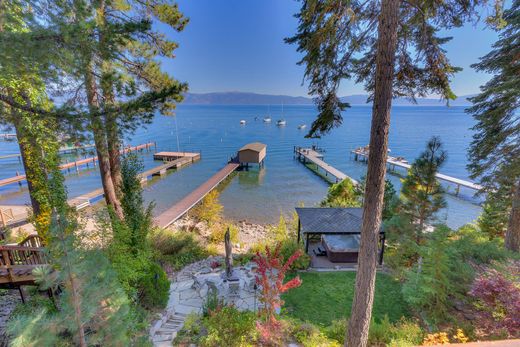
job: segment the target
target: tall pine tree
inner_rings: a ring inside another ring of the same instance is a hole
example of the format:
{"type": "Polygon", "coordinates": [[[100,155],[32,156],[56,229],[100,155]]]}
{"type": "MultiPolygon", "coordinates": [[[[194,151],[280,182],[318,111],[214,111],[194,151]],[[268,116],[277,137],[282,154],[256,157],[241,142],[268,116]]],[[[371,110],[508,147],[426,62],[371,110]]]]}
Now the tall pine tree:
{"type": "Polygon", "coordinates": [[[337,91],[342,80],[351,78],[365,85],[370,94],[369,100],[373,101],[366,189],[365,193],[363,221],[356,279],[356,290],[346,341],[347,346],[366,346],[374,295],[378,238],[382,217],[391,105],[394,97],[405,96],[413,99],[417,96],[423,96],[431,93],[440,95],[447,100],[455,98],[449,84],[451,76],[459,69],[451,65],[442,47],[449,39],[438,35],[439,30],[460,26],[475,15],[476,6],[486,2],[480,0],[471,2],[456,0],[432,2],[390,0],[372,1],[319,0],[303,0],[303,5],[297,16],[299,20],[298,33],[286,42],[298,44],[298,50],[304,54],[300,64],[305,64],[305,75],[308,79],[310,93],[316,97],[319,113],[307,136],[320,136],[343,122],[341,112],[348,106],[338,98],[337,91]]]}
{"type": "MultiPolygon", "coordinates": [[[[508,249],[520,252],[520,114],[518,110],[520,105],[520,1],[514,0],[511,8],[504,12],[504,19],[507,24],[500,33],[500,38],[494,45],[492,51],[482,58],[480,62],[472,66],[479,71],[490,73],[496,75],[487,83],[481,87],[481,93],[470,100],[475,104],[467,110],[476,119],[477,123],[474,128],[475,132],[469,153],[471,161],[468,167],[471,171],[474,178],[479,178],[487,195],[487,208],[495,211],[492,216],[500,224],[507,224],[505,235],[505,245],[508,249]]],[[[488,210],[483,217],[490,217],[488,210]]]]}
{"type": "Polygon", "coordinates": [[[403,201],[399,211],[404,215],[414,224],[415,236],[417,243],[421,241],[426,224],[435,219],[435,213],[446,206],[446,202],[444,196],[444,191],[436,177],[437,172],[447,158],[447,154],[442,148],[442,143],[438,137],[433,137],[427,144],[426,149],[414,162],[402,184],[401,195],[403,201]]]}

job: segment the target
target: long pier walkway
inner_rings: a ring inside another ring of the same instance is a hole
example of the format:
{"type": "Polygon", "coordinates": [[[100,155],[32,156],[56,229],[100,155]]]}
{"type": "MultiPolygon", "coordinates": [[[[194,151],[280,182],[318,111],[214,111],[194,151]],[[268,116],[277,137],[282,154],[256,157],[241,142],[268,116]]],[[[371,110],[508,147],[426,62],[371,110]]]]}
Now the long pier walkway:
{"type": "MultiPolygon", "coordinates": [[[[62,170],[69,170],[73,168],[78,172],[80,167],[84,165],[88,167],[91,162],[95,167],[98,160],[97,156],[91,157],[60,165],[59,168],[62,170]]],[[[12,177],[0,180],[0,187],[3,186],[15,183],[21,184],[22,181],[26,180],[26,175],[22,175],[16,174],[18,175],[12,177]]],[[[126,153],[140,150],[144,149],[148,149],[151,147],[156,145],[154,141],[149,143],[143,144],[137,146],[129,147],[122,149],[120,153],[126,153]]]]}
{"type": "Polygon", "coordinates": [[[240,163],[230,162],[223,168],[177,203],[165,211],[155,218],[155,224],[160,227],[167,227],[180,218],[199,202],[212,190],[227,177],[233,172],[240,167],[240,163]]]}
{"type": "MultiPolygon", "coordinates": [[[[451,183],[456,185],[455,195],[458,195],[461,187],[469,188],[470,189],[479,191],[483,188],[482,186],[473,182],[461,179],[440,173],[437,173],[436,176],[438,180],[440,180],[451,183]]],[[[393,171],[397,167],[405,168],[407,170],[411,168],[411,164],[402,158],[389,156],[387,159],[387,163],[393,171]]],[[[360,157],[367,161],[369,153],[365,148],[361,148],[357,148],[351,152],[355,154],[354,159],[357,161],[360,157]]]]}
{"type": "MultiPolygon", "coordinates": [[[[149,177],[156,176],[163,176],[170,169],[178,169],[188,164],[195,162],[201,158],[200,153],[183,152],[181,153],[175,153],[176,159],[168,161],[161,165],[145,171],[139,174],[139,178],[142,184],[146,183],[149,177]]],[[[7,206],[0,206],[0,227],[20,223],[26,221],[29,215],[29,211],[30,207],[23,205],[15,205],[7,206]]],[[[77,211],[83,209],[96,203],[104,197],[104,192],[102,188],[98,188],[85,194],[69,199],[67,202],[69,206],[74,207],[77,211]]],[[[170,152],[167,152],[167,157],[170,152]]]]}
{"type": "Polygon", "coordinates": [[[357,185],[358,183],[356,180],[348,176],[339,170],[332,166],[322,160],[323,156],[322,154],[312,149],[299,147],[294,147],[294,152],[297,156],[299,160],[303,162],[304,164],[308,162],[315,164],[318,172],[321,168],[325,173],[325,177],[331,176],[335,179],[335,183],[337,183],[345,179],[345,178],[349,178],[353,183],[357,185]]]}

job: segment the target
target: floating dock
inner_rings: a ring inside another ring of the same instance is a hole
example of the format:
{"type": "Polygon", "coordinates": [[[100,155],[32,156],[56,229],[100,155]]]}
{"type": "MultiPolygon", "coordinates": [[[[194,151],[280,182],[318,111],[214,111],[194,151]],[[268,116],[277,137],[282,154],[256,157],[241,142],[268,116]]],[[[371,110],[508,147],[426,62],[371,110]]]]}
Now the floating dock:
{"type": "Polygon", "coordinates": [[[335,184],[347,178],[348,178],[356,185],[359,183],[355,180],[322,160],[324,155],[310,148],[306,148],[295,146],[294,148],[294,152],[298,159],[304,164],[308,163],[312,163],[316,165],[316,169],[319,174],[319,169],[323,170],[327,178],[329,175],[334,178],[335,184]]]}
{"type": "MultiPolygon", "coordinates": [[[[469,188],[470,189],[479,191],[483,188],[482,186],[473,182],[461,179],[440,173],[436,174],[437,179],[443,181],[451,183],[456,185],[455,195],[458,195],[461,187],[469,188]]],[[[392,171],[395,171],[395,167],[400,167],[409,170],[411,166],[404,158],[398,157],[388,156],[387,163],[392,171]]],[[[368,158],[369,153],[366,148],[361,147],[351,151],[355,155],[354,160],[358,161],[360,158],[366,162],[368,158]]]]}
{"type": "MultiPolygon", "coordinates": [[[[96,163],[98,160],[97,156],[95,156],[60,165],[59,168],[62,170],[66,170],[70,171],[71,168],[74,168],[78,173],[81,166],[86,165],[87,168],[91,162],[93,166],[96,166],[96,163]]],[[[26,175],[20,175],[18,172],[17,175],[12,177],[0,180],[0,187],[19,182],[20,186],[22,181],[26,180],[26,175]]],[[[149,143],[143,144],[136,146],[124,148],[120,153],[126,153],[139,150],[148,149],[153,146],[157,146],[155,142],[151,142],[149,143]]]]}

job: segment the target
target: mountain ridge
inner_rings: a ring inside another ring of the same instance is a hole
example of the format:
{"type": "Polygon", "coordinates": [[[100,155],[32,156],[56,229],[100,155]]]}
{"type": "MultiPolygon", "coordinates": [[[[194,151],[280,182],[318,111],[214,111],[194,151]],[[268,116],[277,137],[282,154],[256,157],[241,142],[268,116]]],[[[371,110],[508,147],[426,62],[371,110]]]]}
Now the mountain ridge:
{"type": "MultiPolygon", "coordinates": [[[[280,95],[245,92],[237,92],[232,92],[193,93],[186,93],[183,104],[200,105],[274,105],[278,104],[293,105],[310,105],[314,104],[313,99],[309,97],[297,96],[280,95]]],[[[396,106],[444,106],[446,103],[437,98],[417,98],[416,104],[405,98],[395,98],[392,104],[396,106]]],[[[370,105],[370,103],[365,103],[369,95],[357,94],[345,96],[340,97],[340,101],[347,102],[352,105],[370,105]]],[[[468,98],[475,95],[463,95],[454,100],[450,101],[450,106],[467,106],[471,105],[468,98]]]]}

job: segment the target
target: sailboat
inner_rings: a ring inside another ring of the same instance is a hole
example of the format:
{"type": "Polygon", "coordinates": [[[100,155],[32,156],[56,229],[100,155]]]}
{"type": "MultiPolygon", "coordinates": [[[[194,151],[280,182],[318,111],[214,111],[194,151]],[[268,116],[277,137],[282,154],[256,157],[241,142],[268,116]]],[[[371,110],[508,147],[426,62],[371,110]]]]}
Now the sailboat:
{"type": "MultiPolygon", "coordinates": [[[[286,120],[282,118],[283,119],[278,120],[277,123],[278,126],[285,126],[286,124],[286,120]]],[[[284,113],[284,105],[282,102],[282,117],[284,113]]]]}
{"type": "Polygon", "coordinates": [[[266,123],[271,123],[272,120],[270,116],[270,105],[268,105],[268,114],[267,116],[263,118],[263,122],[266,123]]]}

